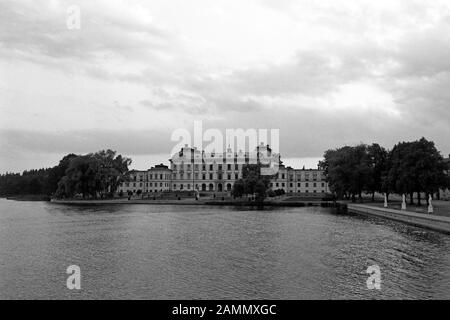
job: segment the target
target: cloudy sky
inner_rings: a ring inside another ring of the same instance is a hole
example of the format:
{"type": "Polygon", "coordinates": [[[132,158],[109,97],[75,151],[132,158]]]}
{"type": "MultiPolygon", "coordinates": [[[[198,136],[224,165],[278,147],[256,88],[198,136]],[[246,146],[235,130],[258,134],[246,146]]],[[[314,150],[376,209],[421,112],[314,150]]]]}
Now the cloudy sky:
{"type": "Polygon", "coordinates": [[[266,0],[118,1],[107,0],[83,1],[0,0],[0,172],[55,165],[63,155],[71,152],[83,153],[110,148],[133,158],[135,168],[144,169],[157,162],[166,162],[175,143],[169,140],[175,128],[192,128],[194,120],[202,120],[204,128],[280,128],[280,150],[289,165],[314,164],[326,149],[346,144],[379,142],[390,149],[397,141],[424,137],[434,140],[444,155],[450,152],[450,1],[343,0],[339,1],[266,0]],[[68,7],[78,5],[81,15],[80,29],[67,29],[68,7]]]}

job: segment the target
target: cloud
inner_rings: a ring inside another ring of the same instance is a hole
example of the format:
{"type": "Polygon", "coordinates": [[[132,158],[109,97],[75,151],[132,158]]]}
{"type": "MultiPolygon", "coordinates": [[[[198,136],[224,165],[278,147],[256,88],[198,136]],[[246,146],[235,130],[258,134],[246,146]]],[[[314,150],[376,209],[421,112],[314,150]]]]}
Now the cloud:
{"type": "Polygon", "coordinates": [[[67,1],[5,1],[0,2],[0,69],[0,107],[3,145],[11,149],[41,153],[80,151],[85,152],[112,146],[122,152],[136,155],[146,153],[161,154],[170,150],[166,138],[173,129],[182,126],[190,128],[193,120],[203,120],[206,126],[220,128],[280,128],[283,154],[290,157],[318,157],[327,148],[347,143],[379,141],[389,147],[399,140],[415,139],[423,135],[435,141],[445,154],[449,150],[450,96],[450,4],[446,1],[350,1],[263,1],[249,0],[244,3],[199,1],[195,3],[180,1],[80,1],[82,25],[79,31],[66,29],[66,9],[74,3],[67,1]]]}
{"type": "Polygon", "coordinates": [[[52,131],[16,130],[0,130],[0,139],[1,150],[0,154],[3,156],[10,152],[15,151],[35,153],[55,153],[62,154],[73,153],[82,154],[105,149],[113,149],[123,154],[129,154],[140,155],[169,153],[171,130],[162,131],[158,130],[130,130],[125,133],[119,130],[98,130],[66,131],[58,132],[52,131]]]}

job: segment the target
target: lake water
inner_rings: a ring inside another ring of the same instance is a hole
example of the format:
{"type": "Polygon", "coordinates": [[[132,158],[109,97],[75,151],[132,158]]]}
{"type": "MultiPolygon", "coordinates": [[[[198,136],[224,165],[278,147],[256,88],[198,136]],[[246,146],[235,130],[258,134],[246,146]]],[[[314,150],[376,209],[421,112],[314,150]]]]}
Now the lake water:
{"type": "Polygon", "coordinates": [[[390,221],[353,215],[339,215],[329,208],[283,208],[260,210],[226,207],[150,205],[120,205],[89,207],[64,206],[41,202],[17,202],[0,199],[0,298],[53,299],[307,299],[381,299],[429,299],[450,298],[450,236],[390,221]],[[77,264],[81,269],[81,290],[69,290],[66,286],[66,267],[77,264]],[[381,290],[368,290],[366,269],[372,265],[379,265],[381,272],[381,290]]]}

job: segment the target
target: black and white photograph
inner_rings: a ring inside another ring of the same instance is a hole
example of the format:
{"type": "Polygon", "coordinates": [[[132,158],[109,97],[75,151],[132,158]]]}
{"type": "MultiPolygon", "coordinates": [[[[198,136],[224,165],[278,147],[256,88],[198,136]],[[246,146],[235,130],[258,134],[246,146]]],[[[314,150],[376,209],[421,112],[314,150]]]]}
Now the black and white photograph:
{"type": "Polygon", "coordinates": [[[450,0],[0,0],[0,300],[137,300],[164,301],[159,310],[169,319],[287,319],[282,302],[321,300],[450,300],[450,0]]]}

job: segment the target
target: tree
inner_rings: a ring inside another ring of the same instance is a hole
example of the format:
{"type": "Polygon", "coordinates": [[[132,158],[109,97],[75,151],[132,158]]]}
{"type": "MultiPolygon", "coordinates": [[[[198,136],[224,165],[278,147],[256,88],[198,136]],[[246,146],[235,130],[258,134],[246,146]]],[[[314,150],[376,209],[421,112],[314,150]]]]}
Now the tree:
{"type": "Polygon", "coordinates": [[[270,180],[270,176],[261,175],[261,165],[257,164],[249,164],[243,166],[242,179],[237,180],[234,184],[232,192],[233,196],[240,197],[245,194],[247,195],[252,194],[256,194],[257,200],[262,202],[266,196],[266,193],[269,188],[270,180]]]}
{"type": "Polygon", "coordinates": [[[233,197],[238,198],[236,197],[241,197],[244,195],[245,189],[245,184],[243,179],[240,179],[236,181],[235,182],[232,189],[232,193],[233,197]]]}
{"type": "Polygon", "coordinates": [[[370,171],[370,178],[367,182],[366,188],[368,192],[372,194],[372,200],[374,202],[375,192],[383,192],[384,190],[383,186],[384,176],[386,174],[388,153],[385,149],[378,144],[375,143],[367,147],[369,165],[370,171]]]}
{"type": "Polygon", "coordinates": [[[386,184],[398,194],[410,194],[410,204],[414,203],[413,197],[416,192],[419,206],[421,203],[421,193],[431,194],[447,186],[448,180],[444,172],[446,165],[443,158],[439,152],[435,147],[434,142],[421,138],[420,140],[411,142],[401,142],[395,145],[389,154],[389,169],[387,175],[386,184]]]}
{"type": "Polygon", "coordinates": [[[61,159],[58,165],[51,168],[40,169],[36,170],[25,170],[22,174],[14,173],[7,173],[0,176],[0,196],[29,195],[43,195],[50,196],[54,194],[58,197],[71,197],[78,193],[83,194],[84,197],[88,196],[97,197],[112,196],[122,181],[126,179],[124,173],[128,170],[131,160],[120,155],[116,156],[114,151],[109,150],[97,152],[96,154],[81,155],[70,154],[61,159]]]}
{"type": "Polygon", "coordinates": [[[99,196],[104,197],[106,196],[111,197],[115,192],[122,181],[123,181],[125,172],[128,171],[128,166],[131,162],[129,158],[124,158],[120,155],[116,157],[116,151],[107,150],[98,152],[94,154],[89,154],[75,157],[70,160],[69,164],[64,176],[58,184],[57,197],[66,196],[70,197],[80,193],[84,198],[89,197],[97,198],[99,196]]]}
{"type": "Polygon", "coordinates": [[[373,180],[371,167],[371,163],[368,152],[368,147],[364,143],[353,147],[347,146],[332,150],[327,150],[324,155],[324,160],[319,163],[319,165],[325,172],[326,178],[331,190],[336,194],[338,198],[349,197],[354,201],[357,194],[361,200],[362,196],[362,192],[367,189],[369,185],[373,184],[373,180]]]}

